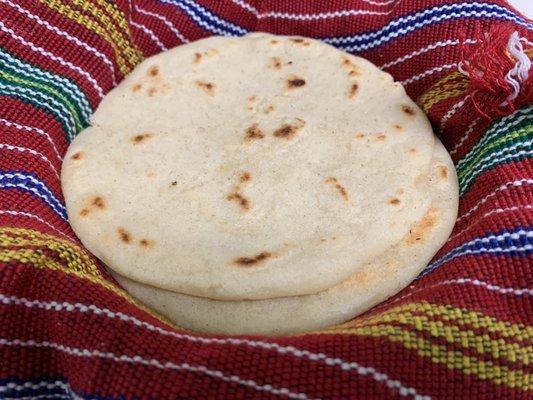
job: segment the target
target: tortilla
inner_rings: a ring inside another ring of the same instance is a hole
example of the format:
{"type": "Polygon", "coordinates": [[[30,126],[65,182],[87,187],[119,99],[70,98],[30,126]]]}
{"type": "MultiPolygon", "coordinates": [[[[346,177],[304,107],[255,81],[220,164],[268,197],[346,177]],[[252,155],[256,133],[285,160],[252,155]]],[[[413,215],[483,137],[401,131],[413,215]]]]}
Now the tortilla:
{"type": "Polygon", "coordinates": [[[339,285],[318,294],[292,297],[250,301],[220,301],[184,295],[138,283],[116,274],[117,281],[136,298],[169,318],[180,327],[201,332],[232,334],[253,334],[282,335],[319,329],[347,321],[398,292],[415,278],[444,243],[450,234],[457,216],[458,198],[458,185],[454,166],[447,152],[439,142],[436,146],[434,159],[428,182],[432,200],[431,205],[422,220],[415,223],[401,242],[386,251],[374,260],[358,269],[353,275],[339,285]]]}
{"type": "Polygon", "coordinates": [[[367,262],[402,240],[409,228],[426,214],[431,200],[424,186],[435,143],[430,124],[421,110],[407,96],[402,86],[369,62],[340,51],[321,42],[305,38],[254,34],[241,38],[214,37],[184,45],[145,60],[122,83],[105,97],[92,119],[92,126],[79,134],[69,148],[63,164],[62,183],[70,223],[84,245],[116,272],[137,281],[186,294],[223,300],[258,299],[313,294],[339,284],[367,262]]]}

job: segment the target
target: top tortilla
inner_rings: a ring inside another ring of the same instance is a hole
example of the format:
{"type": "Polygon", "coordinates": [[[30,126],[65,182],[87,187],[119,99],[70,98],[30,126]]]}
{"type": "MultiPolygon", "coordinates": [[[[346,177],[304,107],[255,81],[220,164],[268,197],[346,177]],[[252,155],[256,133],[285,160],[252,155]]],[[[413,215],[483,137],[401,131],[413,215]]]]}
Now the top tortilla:
{"type": "Polygon", "coordinates": [[[92,126],[78,135],[69,148],[63,164],[62,184],[71,225],[85,246],[119,274],[140,282],[186,294],[225,300],[269,298],[317,293],[341,282],[362,265],[402,239],[412,225],[426,214],[431,198],[423,187],[435,144],[430,124],[420,109],[409,98],[400,84],[368,62],[311,39],[254,34],[241,38],[213,37],[176,48],[143,61],[122,83],[105,97],[92,119],[92,126]]]}

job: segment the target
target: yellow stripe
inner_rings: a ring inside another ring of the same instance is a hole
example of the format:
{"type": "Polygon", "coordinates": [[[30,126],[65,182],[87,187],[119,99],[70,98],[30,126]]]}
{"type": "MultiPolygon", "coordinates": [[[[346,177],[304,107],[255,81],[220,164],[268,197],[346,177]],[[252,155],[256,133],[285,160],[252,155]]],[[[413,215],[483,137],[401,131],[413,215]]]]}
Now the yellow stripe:
{"type": "Polygon", "coordinates": [[[431,108],[436,104],[444,100],[464,94],[466,92],[466,88],[461,87],[457,88],[453,87],[454,88],[447,88],[442,89],[442,92],[432,94],[432,97],[428,99],[425,103],[421,103],[420,99],[417,103],[423,109],[425,113],[428,113],[431,108]]]}
{"type": "Polygon", "coordinates": [[[101,276],[99,269],[88,255],[82,248],[67,240],[59,238],[55,236],[28,229],[18,228],[0,228],[0,246],[44,246],[58,253],[60,257],[68,261],[71,267],[78,270],[82,270],[86,273],[96,276],[101,276]],[[18,237],[14,237],[11,235],[18,235],[18,237]]]}
{"type": "Polygon", "coordinates": [[[103,26],[117,42],[124,45],[124,51],[130,62],[134,65],[138,63],[142,57],[142,54],[138,48],[131,44],[131,33],[126,24],[124,16],[119,12],[114,13],[117,19],[117,21],[114,21],[107,16],[103,11],[94,5],[91,1],[83,0],[69,0],[74,4],[91,13],[95,18],[101,22],[103,26]],[[129,38],[125,38],[124,36],[116,27],[118,21],[122,20],[122,24],[129,36],[129,38]]]}
{"type": "Polygon", "coordinates": [[[62,4],[59,0],[38,0],[40,1],[58,12],[62,15],[82,25],[91,30],[101,37],[111,45],[115,54],[115,58],[120,70],[123,75],[127,74],[137,62],[128,65],[126,60],[122,54],[129,45],[122,40],[115,42],[113,38],[109,35],[105,29],[100,26],[97,22],[66,5],[62,4]]]}
{"type": "Polygon", "coordinates": [[[126,32],[131,41],[132,36],[130,29],[125,17],[121,10],[112,2],[104,0],[97,0],[97,3],[105,9],[112,17],[115,22],[126,32]]]}
{"type": "Polygon", "coordinates": [[[17,228],[0,228],[0,245],[13,245],[14,242],[18,243],[33,242],[37,245],[41,245],[46,242],[47,247],[59,253],[61,258],[67,261],[66,266],[60,263],[36,249],[6,249],[0,250],[0,262],[7,262],[17,261],[24,264],[29,264],[34,267],[40,269],[47,269],[64,272],[69,275],[72,275],[99,285],[126,300],[159,320],[177,329],[181,329],[171,323],[164,317],[146,307],[133,298],[130,294],[112,283],[106,280],[96,266],[79,247],[65,240],[60,239],[50,235],[27,229],[17,228]],[[39,236],[49,238],[45,240],[14,238],[1,233],[3,231],[18,232],[22,232],[26,235],[34,238],[39,236]],[[91,265],[85,265],[79,260],[89,260],[91,265]],[[79,249],[73,252],[72,248],[79,249]]]}
{"type": "Polygon", "coordinates": [[[446,76],[436,83],[434,85],[418,98],[417,102],[422,109],[426,112],[428,112],[430,108],[439,102],[452,97],[458,96],[466,92],[469,86],[469,82],[467,78],[459,72],[456,71],[446,76]]]}
{"type": "Polygon", "coordinates": [[[443,305],[433,304],[427,302],[409,303],[392,308],[378,315],[364,317],[360,317],[344,324],[329,328],[328,330],[317,332],[319,333],[323,332],[334,333],[349,328],[361,326],[366,326],[375,323],[379,323],[389,316],[396,315],[400,316],[404,312],[420,312],[430,316],[438,316],[445,321],[452,321],[461,326],[468,324],[476,328],[482,328],[491,333],[495,332],[504,337],[522,341],[529,340],[533,337],[533,326],[528,326],[501,321],[489,316],[462,308],[455,308],[450,305],[443,305]]]}
{"type": "Polygon", "coordinates": [[[416,330],[428,332],[434,337],[443,337],[448,343],[459,343],[462,347],[475,349],[480,354],[489,354],[496,359],[500,358],[504,358],[512,362],[520,361],[525,364],[529,364],[531,354],[533,354],[533,346],[526,346],[522,347],[516,343],[508,343],[502,339],[493,339],[487,334],[478,334],[469,329],[461,330],[458,326],[445,324],[441,321],[433,321],[429,317],[410,313],[404,313],[397,315],[386,315],[382,317],[378,323],[383,323],[400,322],[400,323],[413,326],[416,330]]]}
{"type": "Polygon", "coordinates": [[[63,94],[59,92],[52,87],[47,85],[32,81],[26,78],[20,78],[15,75],[9,73],[4,71],[0,71],[0,77],[10,81],[15,82],[23,86],[32,87],[39,89],[49,94],[54,95],[58,97],[62,100],[60,103],[67,108],[74,120],[74,129],[80,129],[83,127],[83,123],[80,121],[78,112],[72,104],[70,100],[66,98],[63,94]]]}
{"type": "Polygon", "coordinates": [[[497,140],[495,140],[485,144],[475,155],[467,160],[466,167],[462,167],[458,172],[458,178],[460,179],[471,173],[479,163],[481,159],[491,154],[495,150],[502,149],[513,145],[516,143],[506,143],[515,139],[528,138],[528,135],[533,134],[529,126],[511,130],[511,128],[502,135],[498,134],[497,140]]]}
{"type": "Polygon", "coordinates": [[[476,358],[464,355],[458,351],[450,351],[445,346],[434,344],[427,340],[418,336],[414,333],[394,326],[386,325],[377,325],[379,326],[363,327],[350,329],[334,333],[349,333],[350,335],[380,337],[386,337],[393,342],[400,342],[405,347],[411,350],[415,350],[419,356],[430,358],[432,362],[443,364],[450,369],[459,370],[468,375],[474,375],[484,380],[490,380],[497,384],[502,384],[514,388],[525,390],[529,390],[533,389],[533,376],[520,370],[513,370],[505,366],[497,365],[490,361],[483,361],[476,358]]]}
{"type": "Polygon", "coordinates": [[[85,273],[81,271],[68,268],[36,250],[26,249],[18,250],[4,250],[0,251],[0,262],[7,262],[17,261],[24,264],[28,264],[38,269],[47,269],[64,272],[68,275],[72,275],[99,285],[119,296],[161,321],[169,325],[173,326],[167,319],[144,306],[136,300],[127,292],[103,278],[85,273]]]}

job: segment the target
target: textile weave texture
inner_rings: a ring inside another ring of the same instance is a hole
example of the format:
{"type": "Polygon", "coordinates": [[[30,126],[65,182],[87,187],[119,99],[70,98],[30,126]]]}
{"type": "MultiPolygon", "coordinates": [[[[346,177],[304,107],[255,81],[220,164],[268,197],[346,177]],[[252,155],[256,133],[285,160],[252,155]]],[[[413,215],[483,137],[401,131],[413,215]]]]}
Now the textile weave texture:
{"type": "MultiPolygon", "coordinates": [[[[447,0],[343,0],[321,1],[269,0],[0,0],[0,398],[41,399],[260,399],[281,398],[304,399],[533,399],[532,357],[533,353],[533,189],[533,114],[530,79],[516,78],[518,93],[512,103],[501,104],[513,90],[506,77],[516,61],[509,49],[510,34],[532,41],[533,23],[502,0],[457,1],[447,0]],[[460,211],[452,236],[414,283],[384,303],[345,324],[318,332],[279,338],[198,335],[179,329],[135,302],[80,243],[69,226],[59,180],[62,158],[70,141],[84,128],[104,95],[146,56],[210,35],[242,35],[254,31],[312,36],[370,60],[404,84],[408,93],[423,108],[456,163],[460,186],[460,211]],[[483,79],[501,73],[499,79],[483,79]]],[[[523,39],[523,66],[532,55],[531,46],[523,39]]]]}

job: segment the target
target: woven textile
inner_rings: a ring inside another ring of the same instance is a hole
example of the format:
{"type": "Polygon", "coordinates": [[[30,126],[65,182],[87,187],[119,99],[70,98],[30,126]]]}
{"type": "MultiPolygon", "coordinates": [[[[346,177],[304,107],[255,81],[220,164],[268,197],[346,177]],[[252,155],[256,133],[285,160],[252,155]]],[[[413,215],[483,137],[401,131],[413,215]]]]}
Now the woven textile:
{"type": "MultiPolygon", "coordinates": [[[[531,79],[504,79],[516,61],[508,45],[512,34],[533,41],[533,24],[502,0],[455,2],[451,0],[338,0],[328,1],[262,0],[119,0],[0,0],[0,398],[49,399],[181,398],[186,399],[352,399],[356,398],[475,399],[533,399],[533,266],[533,116],[531,79]],[[413,285],[382,304],[344,325],[303,335],[275,338],[205,336],[182,331],[138,304],[109,277],[98,260],[85,250],[69,226],[59,181],[61,161],[69,142],[84,127],[103,96],[144,58],[177,45],[210,35],[242,35],[251,31],[307,35],[368,58],[405,85],[408,93],[424,109],[457,165],[461,193],[459,216],[452,236],[413,285]]],[[[531,46],[518,40],[526,55],[532,58],[531,46]]]]}

